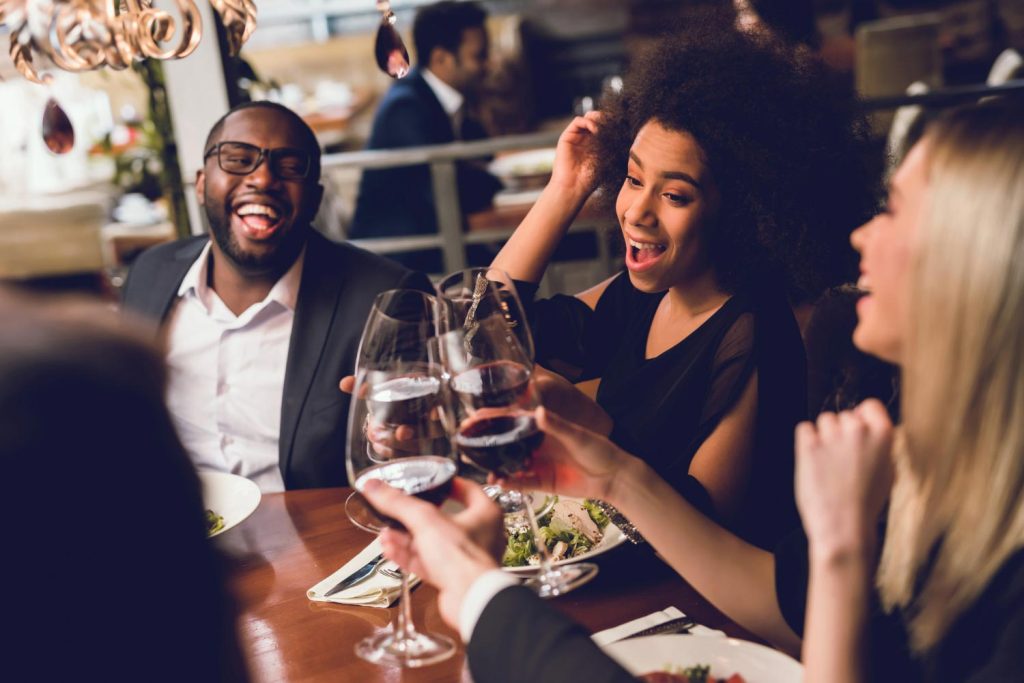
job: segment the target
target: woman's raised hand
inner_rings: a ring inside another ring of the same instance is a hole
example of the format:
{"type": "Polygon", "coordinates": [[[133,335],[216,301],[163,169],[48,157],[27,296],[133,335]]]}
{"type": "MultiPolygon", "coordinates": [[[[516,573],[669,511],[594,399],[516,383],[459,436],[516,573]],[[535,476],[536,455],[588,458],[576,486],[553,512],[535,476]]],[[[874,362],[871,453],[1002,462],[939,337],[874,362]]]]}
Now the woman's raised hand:
{"type": "Polygon", "coordinates": [[[613,487],[617,473],[635,459],[604,437],[565,419],[542,407],[535,412],[535,418],[538,428],[544,432],[545,438],[532,457],[532,465],[529,469],[509,480],[519,486],[576,497],[601,499],[615,504],[613,487]]]}
{"type": "Polygon", "coordinates": [[[575,117],[559,137],[550,185],[560,189],[589,194],[594,190],[596,183],[594,139],[602,119],[602,112],[592,111],[582,116],[575,117]]]}
{"type": "Polygon", "coordinates": [[[879,401],[872,399],[860,404],[855,410],[821,414],[816,423],[804,422],[796,427],[796,498],[812,552],[835,556],[851,553],[873,552],[876,542],[876,532],[880,514],[890,494],[895,470],[891,454],[894,428],[885,409],[879,401]]]}
{"type": "Polygon", "coordinates": [[[565,378],[538,365],[533,366],[532,380],[540,398],[541,404],[551,409],[560,416],[602,435],[610,434],[613,424],[611,418],[598,403],[581,391],[565,378]]]}

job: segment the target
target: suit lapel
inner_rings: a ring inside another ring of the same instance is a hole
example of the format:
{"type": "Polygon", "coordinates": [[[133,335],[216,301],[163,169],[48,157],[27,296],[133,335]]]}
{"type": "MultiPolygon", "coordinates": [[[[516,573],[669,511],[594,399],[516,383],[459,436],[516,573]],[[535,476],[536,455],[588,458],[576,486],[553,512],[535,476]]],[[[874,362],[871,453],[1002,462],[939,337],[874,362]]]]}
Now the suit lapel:
{"type": "Polygon", "coordinates": [[[173,304],[177,300],[180,284],[206,244],[208,238],[202,237],[190,240],[174,252],[168,267],[155,274],[155,280],[151,290],[152,296],[147,298],[144,313],[153,319],[165,322],[173,304]]]}
{"type": "Polygon", "coordinates": [[[283,393],[279,443],[280,465],[286,488],[289,488],[289,472],[298,422],[312,386],[315,374],[323,355],[330,331],[337,315],[338,301],[348,275],[344,266],[329,262],[328,253],[333,247],[328,241],[310,228],[311,233],[307,245],[300,287],[288,352],[283,393]]]}

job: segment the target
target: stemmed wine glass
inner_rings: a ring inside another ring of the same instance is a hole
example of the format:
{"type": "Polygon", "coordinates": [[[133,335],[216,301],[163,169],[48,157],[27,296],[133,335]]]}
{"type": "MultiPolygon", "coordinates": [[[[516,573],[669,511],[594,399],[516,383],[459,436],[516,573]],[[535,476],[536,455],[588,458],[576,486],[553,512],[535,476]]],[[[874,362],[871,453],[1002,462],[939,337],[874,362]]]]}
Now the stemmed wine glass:
{"type": "MultiPolygon", "coordinates": [[[[531,378],[532,362],[509,320],[509,312],[519,306],[518,297],[503,295],[500,287],[483,273],[477,273],[474,280],[472,300],[468,305],[450,304],[441,326],[449,331],[439,337],[439,350],[446,369],[452,398],[449,407],[454,414],[443,424],[454,431],[452,440],[461,457],[483,470],[505,478],[528,468],[531,455],[543,440],[543,433],[537,428],[533,415],[539,403],[531,378]]],[[[521,502],[513,510],[523,512],[532,529],[540,563],[540,572],[525,583],[543,597],[562,595],[588,581],[597,574],[597,565],[582,562],[555,567],[537,524],[538,515],[529,499],[517,491],[505,491],[504,495],[519,494],[521,502]]]]}
{"type": "MultiPolygon", "coordinates": [[[[475,267],[457,271],[446,276],[435,286],[442,301],[448,303],[447,316],[442,319],[442,327],[447,330],[459,329],[471,340],[478,322],[498,313],[504,320],[508,329],[519,342],[518,348],[513,344],[506,344],[503,351],[518,356],[514,359],[527,368],[532,368],[534,349],[532,336],[525,312],[513,281],[504,271],[496,268],[475,267]]],[[[521,513],[527,504],[533,504],[531,496],[518,490],[506,490],[498,485],[488,486],[488,491],[506,515],[521,513]]],[[[544,516],[551,506],[537,512],[538,516],[544,516]]]]}
{"type": "MultiPolygon", "coordinates": [[[[385,526],[401,527],[398,522],[378,514],[360,493],[367,482],[376,479],[438,505],[449,495],[457,467],[443,421],[449,410],[446,378],[438,356],[437,336],[440,304],[436,297],[414,290],[390,290],[376,296],[360,342],[348,428],[349,438],[346,460],[349,481],[356,490],[346,503],[346,510],[353,523],[368,531],[378,532],[385,526]]],[[[446,636],[418,632],[412,622],[407,573],[403,572],[399,613],[394,628],[359,642],[355,653],[368,661],[404,667],[418,667],[444,660],[456,652],[455,644],[446,636]]]]}

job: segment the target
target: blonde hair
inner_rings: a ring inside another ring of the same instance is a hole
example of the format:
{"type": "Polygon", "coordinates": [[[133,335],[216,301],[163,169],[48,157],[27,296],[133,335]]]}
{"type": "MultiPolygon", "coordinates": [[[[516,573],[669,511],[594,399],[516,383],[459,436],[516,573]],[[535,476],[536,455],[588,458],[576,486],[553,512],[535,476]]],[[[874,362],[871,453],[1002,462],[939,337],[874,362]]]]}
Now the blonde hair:
{"type": "Polygon", "coordinates": [[[899,606],[907,611],[913,650],[923,652],[938,644],[954,621],[974,602],[1009,556],[1024,545],[1024,238],[1024,116],[1020,108],[990,104],[957,111],[935,123],[926,134],[929,211],[919,233],[910,294],[912,316],[903,355],[902,433],[896,449],[897,476],[890,504],[887,533],[876,581],[887,609],[899,606]]]}

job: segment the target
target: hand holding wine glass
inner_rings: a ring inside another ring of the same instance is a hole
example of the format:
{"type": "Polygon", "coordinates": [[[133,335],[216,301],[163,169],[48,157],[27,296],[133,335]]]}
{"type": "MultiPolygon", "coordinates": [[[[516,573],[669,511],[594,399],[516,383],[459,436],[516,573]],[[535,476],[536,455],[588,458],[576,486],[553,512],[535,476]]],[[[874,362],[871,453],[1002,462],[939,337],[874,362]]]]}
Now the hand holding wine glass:
{"type": "Polygon", "coordinates": [[[512,475],[500,483],[523,488],[534,488],[580,498],[598,499],[613,502],[616,498],[614,487],[617,476],[636,459],[602,435],[562,417],[542,406],[535,411],[534,419],[544,438],[535,452],[529,469],[512,475]]]}
{"type": "Polygon", "coordinates": [[[442,618],[453,628],[457,628],[461,606],[466,590],[481,575],[498,567],[498,560],[505,545],[501,512],[479,485],[464,479],[455,478],[451,498],[465,505],[465,509],[449,517],[436,508],[383,485],[366,487],[366,496],[378,509],[399,520],[408,531],[387,528],[382,534],[381,541],[385,556],[403,568],[414,573],[439,591],[438,602],[442,618]]]}

